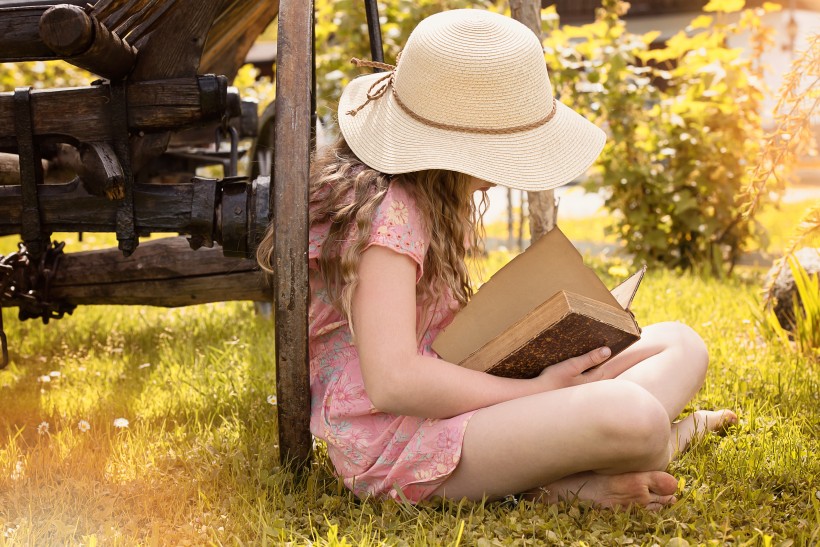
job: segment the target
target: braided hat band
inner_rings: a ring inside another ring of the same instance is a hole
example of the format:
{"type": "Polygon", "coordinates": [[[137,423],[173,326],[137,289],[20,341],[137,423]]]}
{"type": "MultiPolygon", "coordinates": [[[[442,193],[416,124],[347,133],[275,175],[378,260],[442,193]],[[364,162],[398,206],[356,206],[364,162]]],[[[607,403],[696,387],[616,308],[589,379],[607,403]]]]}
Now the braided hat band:
{"type": "Polygon", "coordinates": [[[388,72],[361,75],[347,84],[338,104],[338,125],[351,150],[369,167],[391,175],[438,168],[463,173],[496,184],[524,190],[547,190],[571,181],[583,174],[596,159],[605,142],[605,133],[554,97],[541,44],[529,28],[510,18],[484,10],[451,10],[434,15],[422,21],[412,32],[395,66],[355,59],[356,66],[380,68],[388,72]]]}
{"type": "Polygon", "coordinates": [[[491,134],[510,134],[530,130],[547,123],[554,117],[557,110],[556,98],[552,97],[552,107],[549,113],[541,119],[531,123],[511,127],[491,128],[471,127],[437,122],[424,117],[416,113],[402,102],[393,85],[394,76],[397,66],[375,61],[370,61],[352,58],[351,63],[358,67],[364,67],[377,68],[388,72],[379,78],[371,85],[366,94],[366,101],[357,107],[346,112],[347,115],[354,116],[371,102],[380,98],[386,94],[388,89],[392,89],[394,99],[401,109],[415,120],[430,126],[444,130],[470,133],[491,134]]]}

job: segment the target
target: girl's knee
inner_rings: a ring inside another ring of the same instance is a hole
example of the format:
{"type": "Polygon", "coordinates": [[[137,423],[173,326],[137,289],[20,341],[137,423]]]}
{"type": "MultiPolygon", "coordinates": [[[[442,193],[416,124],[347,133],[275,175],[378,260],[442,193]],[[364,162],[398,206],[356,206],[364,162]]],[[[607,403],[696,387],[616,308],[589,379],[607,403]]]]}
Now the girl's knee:
{"type": "Polygon", "coordinates": [[[705,342],[697,332],[686,324],[678,322],[667,322],[656,325],[663,331],[659,333],[666,346],[667,350],[677,353],[685,366],[690,367],[700,376],[701,382],[705,377],[709,361],[708,349],[705,342]]]}
{"type": "Polygon", "coordinates": [[[599,424],[603,437],[620,444],[630,453],[661,452],[668,446],[670,434],[670,424],[667,411],[660,402],[647,390],[633,382],[615,379],[599,383],[603,389],[600,397],[596,402],[599,406],[599,424]]]}

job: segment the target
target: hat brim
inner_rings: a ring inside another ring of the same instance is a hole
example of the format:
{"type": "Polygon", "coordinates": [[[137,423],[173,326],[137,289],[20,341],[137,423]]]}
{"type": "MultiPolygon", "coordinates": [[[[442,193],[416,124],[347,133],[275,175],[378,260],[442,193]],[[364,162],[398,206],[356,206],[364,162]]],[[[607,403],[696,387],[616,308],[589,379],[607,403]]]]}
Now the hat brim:
{"type": "Polygon", "coordinates": [[[500,134],[486,134],[443,129],[428,125],[409,116],[396,102],[391,88],[381,97],[370,102],[354,116],[346,113],[365,102],[368,89],[382,74],[361,75],[346,86],[339,103],[338,121],[341,132],[354,153],[367,165],[384,173],[395,174],[432,169],[446,169],[471,175],[495,184],[528,191],[541,191],[557,187],[576,179],[587,171],[603,148],[607,136],[602,130],[558,100],[556,115],[543,125],[531,130],[500,134]]]}

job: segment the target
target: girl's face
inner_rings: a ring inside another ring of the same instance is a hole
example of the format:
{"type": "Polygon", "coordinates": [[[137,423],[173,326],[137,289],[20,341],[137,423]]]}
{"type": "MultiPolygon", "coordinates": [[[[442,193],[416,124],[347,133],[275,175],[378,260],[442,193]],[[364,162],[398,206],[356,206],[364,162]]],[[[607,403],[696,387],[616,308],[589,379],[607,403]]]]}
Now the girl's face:
{"type": "Polygon", "coordinates": [[[471,176],[469,184],[469,193],[472,194],[477,191],[485,191],[492,187],[497,185],[484,180],[473,176],[471,176]]]}

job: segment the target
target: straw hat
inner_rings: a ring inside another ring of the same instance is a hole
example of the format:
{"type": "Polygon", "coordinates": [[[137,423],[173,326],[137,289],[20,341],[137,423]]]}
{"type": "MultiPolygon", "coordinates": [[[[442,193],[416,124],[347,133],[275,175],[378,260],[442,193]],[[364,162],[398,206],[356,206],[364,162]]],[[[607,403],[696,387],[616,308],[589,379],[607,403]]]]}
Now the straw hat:
{"type": "Polygon", "coordinates": [[[338,115],[340,129],[350,147],[364,163],[382,172],[393,174],[430,169],[447,169],[472,175],[493,183],[524,190],[546,190],[569,182],[585,172],[598,156],[604,144],[605,135],[602,130],[554,98],[541,45],[533,33],[520,22],[488,11],[463,9],[439,13],[422,21],[411,34],[396,66],[353,60],[361,66],[380,66],[390,72],[362,75],[348,84],[340,100],[338,115]]]}

